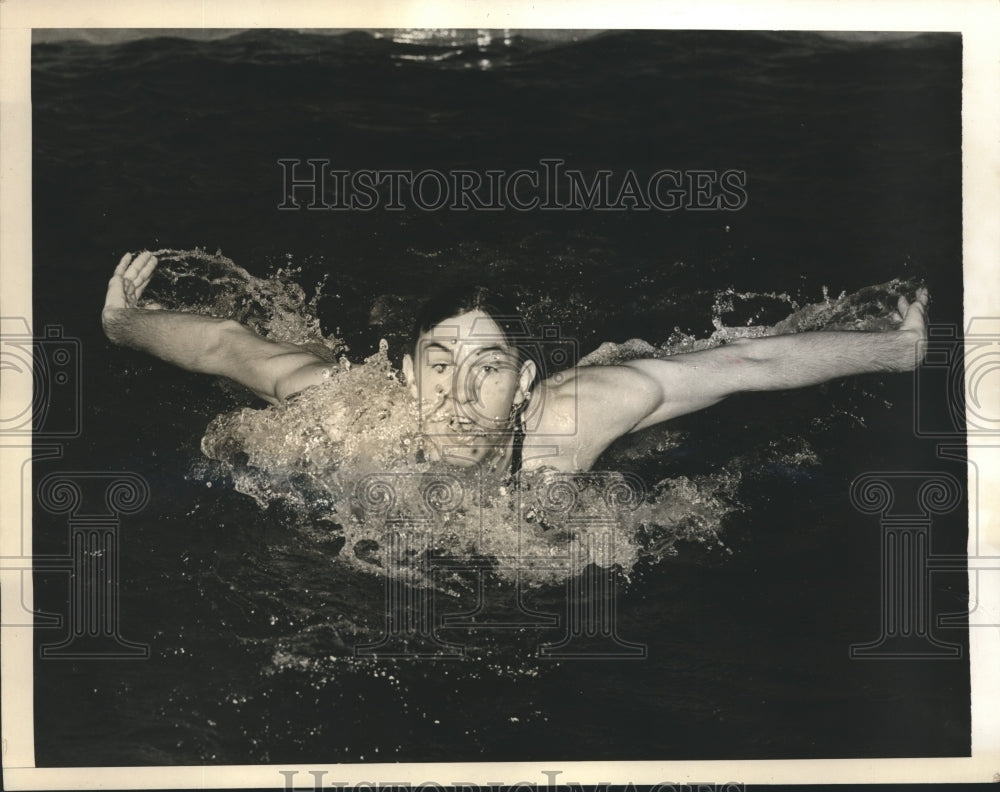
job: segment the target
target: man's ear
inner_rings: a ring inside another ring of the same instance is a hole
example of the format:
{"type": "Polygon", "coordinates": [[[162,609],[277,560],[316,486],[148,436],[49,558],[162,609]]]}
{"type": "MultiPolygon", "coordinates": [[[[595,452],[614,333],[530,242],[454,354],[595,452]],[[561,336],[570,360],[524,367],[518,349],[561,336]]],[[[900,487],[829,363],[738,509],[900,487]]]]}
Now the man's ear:
{"type": "Polygon", "coordinates": [[[418,393],[412,356],[408,353],[403,355],[402,368],[406,383],[409,387],[411,394],[414,398],[418,398],[418,393]]]}
{"type": "Polygon", "coordinates": [[[519,405],[530,399],[530,388],[536,376],[537,368],[534,361],[528,360],[523,365],[520,373],[518,385],[518,391],[514,398],[514,405],[519,405]]]}

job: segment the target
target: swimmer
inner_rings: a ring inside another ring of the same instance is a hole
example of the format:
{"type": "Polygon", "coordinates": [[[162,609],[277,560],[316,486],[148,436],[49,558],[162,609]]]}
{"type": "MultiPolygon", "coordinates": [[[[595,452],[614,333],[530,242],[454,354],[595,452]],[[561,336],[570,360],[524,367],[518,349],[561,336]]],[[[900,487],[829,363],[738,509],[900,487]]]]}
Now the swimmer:
{"type": "MultiPolygon", "coordinates": [[[[546,467],[569,473],[589,470],[607,447],[619,437],[715,404],[736,393],[801,388],[837,378],[872,372],[906,372],[918,367],[926,346],[928,292],[919,288],[913,302],[899,297],[900,327],[880,332],[820,331],[740,340],[714,348],[657,359],[640,359],[609,366],[579,366],[544,379],[522,320],[503,301],[483,288],[454,290],[429,301],[417,316],[412,353],[404,355],[403,371],[409,391],[420,406],[421,425],[430,459],[509,472],[546,467]]],[[[296,345],[268,340],[235,321],[167,310],[138,303],[158,263],[154,255],[146,252],[124,255],[110,280],[101,321],[110,341],[148,353],[189,371],[224,376],[241,384],[272,405],[326,379],[336,365],[296,345]]]]}

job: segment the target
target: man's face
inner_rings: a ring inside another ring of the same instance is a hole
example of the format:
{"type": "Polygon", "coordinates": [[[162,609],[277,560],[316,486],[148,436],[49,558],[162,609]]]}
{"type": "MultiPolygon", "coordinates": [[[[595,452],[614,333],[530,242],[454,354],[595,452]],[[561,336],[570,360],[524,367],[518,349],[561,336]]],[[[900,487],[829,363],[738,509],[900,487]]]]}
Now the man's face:
{"type": "Polygon", "coordinates": [[[516,351],[505,339],[498,325],[483,311],[475,310],[442,322],[422,334],[416,343],[415,359],[404,359],[404,370],[414,396],[419,400],[422,430],[429,440],[435,456],[460,465],[479,464],[494,454],[503,454],[510,439],[513,409],[524,401],[534,373],[534,363],[519,365],[516,351]]]}

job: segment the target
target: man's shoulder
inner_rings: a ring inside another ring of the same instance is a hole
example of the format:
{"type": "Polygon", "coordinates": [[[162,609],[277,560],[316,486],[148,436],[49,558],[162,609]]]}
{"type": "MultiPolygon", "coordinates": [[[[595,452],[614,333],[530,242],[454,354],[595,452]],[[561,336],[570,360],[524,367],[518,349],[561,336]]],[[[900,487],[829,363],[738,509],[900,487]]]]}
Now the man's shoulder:
{"type": "Polygon", "coordinates": [[[543,405],[540,426],[565,430],[567,423],[586,437],[601,441],[619,436],[627,432],[662,401],[663,395],[661,383],[641,370],[625,365],[592,366],[577,367],[554,375],[542,384],[543,405]]]}
{"type": "Polygon", "coordinates": [[[566,400],[571,399],[580,403],[602,407],[607,406],[609,402],[619,404],[658,398],[661,394],[661,382],[658,378],[652,377],[640,367],[630,363],[621,364],[580,366],[552,376],[542,384],[549,391],[553,400],[566,400]]]}

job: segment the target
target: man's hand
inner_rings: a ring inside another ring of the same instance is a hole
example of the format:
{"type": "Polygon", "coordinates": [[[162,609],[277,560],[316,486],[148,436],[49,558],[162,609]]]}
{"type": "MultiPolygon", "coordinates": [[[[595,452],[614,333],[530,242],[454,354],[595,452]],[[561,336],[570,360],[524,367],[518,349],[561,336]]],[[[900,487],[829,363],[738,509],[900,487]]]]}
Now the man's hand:
{"type": "Polygon", "coordinates": [[[929,299],[927,288],[922,287],[917,290],[914,301],[910,303],[904,296],[900,296],[897,307],[898,312],[902,322],[897,331],[910,335],[912,345],[909,349],[909,355],[904,361],[903,370],[911,370],[916,368],[924,358],[927,342],[927,307],[929,299]]]}
{"type": "MultiPolygon", "coordinates": [[[[141,310],[138,301],[149,282],[158,262],[155,256],[148,252],[142,252],[133,259],[132,254],[127,253],[122,257],[109,282],[104,306],[102,312],[102,326],[109,339],[117,343],[122,343],[118,331],[126,313],[135,310],[141,310]]],[[[146,307],[150,309],[157,309],[161,306],[153,304],[146,307]]]]}

